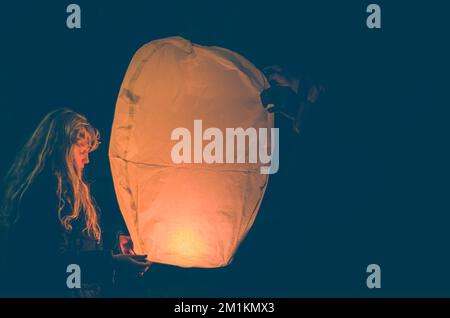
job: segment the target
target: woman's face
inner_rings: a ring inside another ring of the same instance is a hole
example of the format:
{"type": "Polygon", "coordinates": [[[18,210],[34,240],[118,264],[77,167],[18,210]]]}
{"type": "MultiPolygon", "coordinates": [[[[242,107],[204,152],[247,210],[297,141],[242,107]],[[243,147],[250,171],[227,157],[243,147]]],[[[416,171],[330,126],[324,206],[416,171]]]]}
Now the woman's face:
{"type": "Polygon", "coordinates": [[[88,145],[78,144],[74,144],[73,147],[73,153],[75,164],[77,169],[80,173],[82,172],[85,165],[89,163],[89,152],[90,150],[88,145]]]}

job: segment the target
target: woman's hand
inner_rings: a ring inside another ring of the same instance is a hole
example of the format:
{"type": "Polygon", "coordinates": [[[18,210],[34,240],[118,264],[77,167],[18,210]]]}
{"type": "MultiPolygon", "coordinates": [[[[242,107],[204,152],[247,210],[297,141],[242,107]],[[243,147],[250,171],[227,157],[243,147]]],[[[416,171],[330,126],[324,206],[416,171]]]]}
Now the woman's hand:
{"type": "Polygon", "coordinates": [[[278,113],[293,121],[293,128],[296,133],[300,134],[303,119],[305,111],[318,102],[321,96],[325,91],[325,87],[319,83],[306,78],[306,77],[293,76],[277,65],[273,65],[262,69],[271,86],[265,90],[260,95],[262,105],[271,113],[278,113]]]}
{"type": "Polygon", "coordinates": [[[131,237],[127,235],[122,234],[120,235],[119,236],[119,242],[120,252],[123,254],[127,254],[136,255],[136,254],[133,248],[133,243],[131,237]]]}
{"type": "Polygon", "coordinates": [[[279,113],[292,120],[295,120],[301,103],[299,98],[295,92],[288,86],[275,85],[261,92],[260,96],[262,104],[268,111],[270,113],[279,113]],[[267,106],[272,105],[271,108],[267,106]]]}
{"type": "Polygon", "coordinates": [[[118,269],[138,276],[142,276],[148,270],[152,263],[146,260],[147,255],[142,255],[120,254],[111,255],[113,260],[118,269]]]}

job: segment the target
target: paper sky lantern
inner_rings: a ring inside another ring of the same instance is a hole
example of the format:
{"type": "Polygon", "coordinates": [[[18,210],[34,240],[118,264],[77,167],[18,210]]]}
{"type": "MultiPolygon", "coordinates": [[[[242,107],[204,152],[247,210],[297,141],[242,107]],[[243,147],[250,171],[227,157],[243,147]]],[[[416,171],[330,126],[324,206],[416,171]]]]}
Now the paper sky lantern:
{"type": "Polygon", "coordinates": [[[271,153],[273,146],[273,116],[261,106],[259,93],[269,85],[263,74],[241,55],[222,48],[200,46],[178,37],[152,41],[139,49],[132,59],[120,89],[116,105],[109,152],[111,167],[117,198],[137,253],[147,254],[150,261],[185,267],[200,267],[209,268],[226,266],[230,263],[237,248],[250,229],[258,212],[268,181],[267,164],[263,164],[261,155],[271,153]],[[242,131],[257,133],[247,137],[244,149],[238,147],[239,136],[226,133],[238,128],[242,131]],[[267,142],[260,141],[268,133],[267,142]],[[258,150],[255,163],[255,146],[258,150]]]}

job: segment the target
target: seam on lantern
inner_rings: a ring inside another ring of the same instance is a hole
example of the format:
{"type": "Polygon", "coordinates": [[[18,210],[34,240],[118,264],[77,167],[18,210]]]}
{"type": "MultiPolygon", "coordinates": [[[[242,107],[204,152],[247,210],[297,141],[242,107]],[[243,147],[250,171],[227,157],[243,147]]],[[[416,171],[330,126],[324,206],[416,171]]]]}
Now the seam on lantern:
{"type": "Polygon", "coordinates": [[[261,174],[260,173],[260,165],[256,168],[252,169],[228,169],[210,168],[205,166],[205,164],[193,164],[189,166],[184,165],[180,165],[172,164],[174,165],[166,164],[154,164],[138,162],[122,158],[118,156],[112,156],[111,158],[122,160],[128,164],[129,163],[137,165],[140,165],[152,167],[170,168],[185,169],[204,170],[222,172],[227,172],[244,173],[249,174],[254,173],[262,176],[266,176],[261,174]]]}
{"type": "Polygon", "coordinates": [[[269,180],[270,176],[266,174],[266,178],[264,183],[262,187],[260,187],[260,192],[262,193],[259,198],[253,210],[252,211],[247,223],[245,227],[244,228],[240,227],[240,236],[241,238],[236,246],[236,250],[238,249],[240,245],[246,237],[251,227],[252,227],[258,213],[264,197],[269,180]]]}

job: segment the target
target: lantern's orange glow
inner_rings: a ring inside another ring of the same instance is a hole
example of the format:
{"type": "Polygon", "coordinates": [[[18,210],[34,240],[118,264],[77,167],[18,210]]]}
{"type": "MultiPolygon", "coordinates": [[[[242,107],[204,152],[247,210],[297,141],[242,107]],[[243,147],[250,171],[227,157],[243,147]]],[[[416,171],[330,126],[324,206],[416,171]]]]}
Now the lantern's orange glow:
{"type": "MultiPolygon", "coordinates": [[[[269,177],[260,173],[261,163],[175,163],[171,156],[173,147],[178,142],[171,139],[172,132],[181,126],[194,133],[194,120],[201,120],[204,128],[215,127],[223,132],[228,128],[273,128],[273,115],[267,113],[260,103],[259,93],[268,86],[262,73],[243,57],[231,51],[215,47],[202,47],[180,38],[169,38],[151,42],[138,50],[130,64],[122,84],[116,106],[109,151],[112,172],[117,198],[137,253],[147,254],[150,261],[185,267],[221,267],[230,263],[236,250],[255,220],[269,177]]],[[[191,144],[193,157],[195,149],[191,144]]]]}
{"type": "Polygon", "coordinates": [[[168,238],[167,245],[168,249],[182,259],[194,258],[198,258],[207,247],[204,241],[200,237],[198,232],[191,228],[190,229],[187,224],[185,227],[181,226],[173,235],[168,238]]]}

